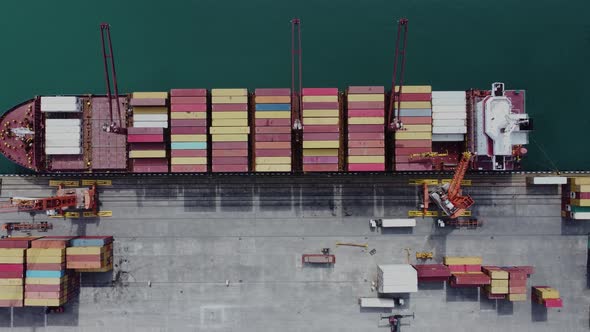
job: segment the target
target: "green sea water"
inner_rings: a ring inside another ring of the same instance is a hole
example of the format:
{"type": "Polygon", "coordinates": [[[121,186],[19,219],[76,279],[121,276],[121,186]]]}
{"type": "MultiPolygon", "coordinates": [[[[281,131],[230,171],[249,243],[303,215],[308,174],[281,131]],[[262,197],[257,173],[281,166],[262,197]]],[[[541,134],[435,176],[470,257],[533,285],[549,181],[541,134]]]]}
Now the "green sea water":
{"type": "MultiPolygon", "coordinates": [[[[553,1],[543,0],[498,1],[386,0],[312,0],[291,1],[271,0],[113,1],[1,1],[0,18],[2,56],[0,75],[0,110],[6,110],[31,96],[48,94],[105,93],[100,43],[99,23],[111,23],[121,92],[144,91],[164,91],[179,87],[221,88],[226,87],[290,87],[290,19],[298,16],[302,21],[303,45],[303,80],[306,87],[338,87],[342,89],[349,85],[390,85],[397,18],[409,18],[406,84],[431,84],[435,90],[465,90],[469,88],[489,88],[492,82],[503,81],[508,88],[527,89],[527,112],[534,117],[535,131],[532,135],[525,167],[531,170],[590,170],[590,154],[587,149],[590,135],[590,109],[585,101],[590,95],[590,19],[590,0],[553,1]]],[[[23,172],[3,157],[0,161],[0,173],[23,172]]]]}

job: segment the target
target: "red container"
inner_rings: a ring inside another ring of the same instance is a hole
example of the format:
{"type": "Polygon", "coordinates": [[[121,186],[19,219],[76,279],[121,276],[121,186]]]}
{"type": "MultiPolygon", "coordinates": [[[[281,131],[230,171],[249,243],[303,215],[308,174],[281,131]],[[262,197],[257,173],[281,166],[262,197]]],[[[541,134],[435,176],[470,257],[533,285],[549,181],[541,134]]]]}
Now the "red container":
{"type": "Polygon", "coordinates": [[[248,149],[248,142],[213,142],[212,144],[212,148],[213,150],[224,149],[248,149]]]}
{"type": "Polygon", "coordinates": [[[172,127],[171,130],[171,134],[207,134],[207,127],[202,126],[204,127],[172,127]]]}
{"type": "Polygon", "coordinates": [[[481,272],[481,265],[464,265],[465,271],[466,272],[470,273],[471,272],[481,272]]]}
{"type": "Polygon", "coordinates": [[[58,291],[59,292],[25,292],[25,298],[28,299],[58,299],[64,295],[62,292],[58,291]]]}
{"type": "Polygon", "coordinates": [[[133,173],[167,173],[168,171],[168,165],[164,166],[158,165],[135,165],[132,167],[133,173]]]}
{"type": "Polygon", "coordinates": [[[166,99],[154,98],[132,98],[130,101],[129,105],[132,106],[157,106],[159,107],[166,106],[166,99]]]}
{"type": "Polygon", "coordinates": [[[303,167],[303,171],[306,172],[337,172],[338,170],[338,164],[304,164],[303,167]]]}
{"type": "Polygon", "coordinates": [[[27,270],[39,270],[56,271],[65,270],[66,268],[66,264],[64,263],[27,263],[26,266],[27,270]]]}
{"type": "Polygon", "coordinates": [[[255,141],[258,142],[286,142],[291,140],[291,134],[256,134],[255,137],[255,141]]]}
{"type": "Polygon", "coordinates": [[[563,305],[562,299],[560,298],[558,299],[547,299],[543,300],[546,308],[561,308],[563,305]]]}
{"type": "Polygon", "coordinates": [[[482,273],[474,273],[464,274],[458,273],[452,275],[451,279],[453,280],[456,285],[488,285],[491,283],[491,279],[486,275],[482,273]]]}
{"type": "Polygon", "coordinates": [[[31,248],[66,248],[68,245],[69,247],[70,239],[75,237],[70,237],[67,239],[50,239],[46,238],[35,240],[31,242],[31,248]]]}
{"type": "Polygon", "coordinates": [[[339,109],[339,103],[337,102],[303,102],[303,106],[302,109],[305,110],[309,109],[310,110],[321,110],[326,109],[328,110],[339,109]]]}
{"type": "Polygon", "coordinates": [[[413,147],[411,148],[395,148],[395,154],[396,156],[407,155],[422,153],[429,152],[431,149],[428,147],[413,147]]]}
{"type": "Polygon", "coordinates": [[[131,127],[127,128],[127,135],[163,135],[164,131],[163,132],[163,128],[142,128],[131,127]]]}
{"type": "Polygon", "coordinates": [[[241,165],[248,164],[248,158],[246,157],[213,157],[211,162],[215,165],[241,165]]]}
{"type": "Polygon", "coordinates": [[[206,97],[187,97],[183,96],[181,97],[171,97],[171,103],[172,105],[177,104],[204,104],[207,102],[206,97]]]}
{"type": "Polygon", "coordinates": [[[23,278],[24,276],[24,275],[23,271],[0,271],[0,278],[23,278]]]}
{"type": "Polygon", "coordinates": [[[68,263],[73,262],[99,262],[103,260],[104,256],[101,254],[97,254],[95,255],[67,255],[67,261],[68,263]]]}
{"type": "Polygon", "coordinates": [[[207,120],[205,119],[171,119],[170,121],[171,127],[198,127],[207,126],[207,120]]]}
{"type": "Polygon", "coordinates": [[[510,286],[509,289],[509,293],[514,294],[525,294],[526,292],[526,286],[518,286],[520,287],[514,286],[510,286]]]}
{"type": "Polygon", "coordinates": [[[214,158],[217,157],[247,157],[248,155],[248,149],[216,149],[212,150],[212,155],[214,158]]]}
{"type": "Polygon", "coordinates": [[[404,125],[426,124],[430,124],[432,123],[432,119],[433,118],[424,116],[422,117],[409,117],[405,116],[407,117],[401,117],[400,119],[404,125]]]}
{"type": "Polygon", "coordinates": [[[528,275],[530,276],[530,275],[534,274],[534,266],[517,266],[513,267],[516,268],[522,271],[528,275]]]}
{"type": "Polygon", "coordinates": [[[215,172],[248,172],[249,168],[248,169],[248,165],[212,165],[212,171],[215,172]]]}
{"type": "Polygon", "coordinates": [[[64,284],[58,285],[40,285],[34,284],[30,285],[29,284],[25,285],[25,291],[28,292],[59,292],[64,290],[65,289],[64,284]]]}
{"type": "Polygon", "coordinates": [[[574,196],[574,199],[590,199],[590,192],[572,192],[574,196]]]}
{"type": "Polygon", "coordinates": [[[23,300],[0,300],[0,307],[23,307],[23,300]]]}
{"type": "Polygon", "coordinates": [[[396,148],[411,148],[426,147],[430,149],[432,144],[431,140],[396,140],[395,145],[396,148]]]}
{"type": "Polygon", "coordinates": [[[203,97],[207,95],[207,90],[205,89],[171,89],[170,94],[171,97],[193,97],[191,96],[203,97]]]}
{"type": "Polygon", "coordinates": [[[290,127],[291,125],[291,119],[256,119],[255,122],[256,127],[264,127],[269,126],[276,127],[281,126],[281,127],[285,126],[290,127]]]}
{"type": "Polygon", "coordinates": [[[207,157],[207,150],[192,150],[188,149],[190,150],[171,150],[171,157],[207,157]]]}
{"type": "Polygon", "coordinates": [[[163,142],[163,135],[128,135],[127,138],[127,142],[130,143],[142,143],[159,142],[163,142]]]}
{"type": "Polygon", "coordinates": [[[443,264],[418,264],[413,266],[417,271],[418,278],[422,278],[427,277],[429,278],[434,277],[439,277],[448,278],[451,276],[451,272],[447,266],[443,264]]]}
{"type": "Polygon", "coordinates": [[[432,164],[418,163],[396,163],[394,169],[398,171],[417,171],[432,170],[432,164]]]}
{"type": "Polygon", "coordinates": [[[373,109],[384,109],[385,105],[384,106],[384,101],[374,102],[366,102],[362,101],[358,102],[356,101],[352,101],[354,102],[348,102],[348,109],[351,110],[373,109]]]}
{"type": "Polygon", "coordinates": [[[255,156],[258,157],[291,157],[291,149],[262,149],[258,150],[258,148],[255,152],[255,156]]]}
{"type": "Polygon", "coordinates": [[[411,158],[407,155],[403,156],[398,156],[400,155],[396,156],[395,157],[395,162],[398,163],[411,163],[420,162],[424,162],[424,159],[416,158],[411,158]]]}
{"type": "Polygon", "coordinates": [[[348,151],[348,155],[351,156],[380,156],[384,155],[384,148],[349,148],[348,151]]]}
{"type": "Polygon", "coordinates": [[[21,274],[24,270],[24,265],[22,264],[0,264],[0,272],[21,272],[21,274]]]}
{"type": "Polygon", "coordinates": [[[248,104],[246,103],[241,103],[237,104],[212,104],[212,110],[215,111],[247,111],[248,109],[248,104]]]}
{"type": "Polygon", "coordinates": [[[207,165],[171,165],[171,172],[175,173],[184,172],[198,173],[207,172],[207,165]]]}
{"type": "Polygon", "coordinates": [[[514,280],[526,280],[527,278],[527,276],[526,272],[518,268],[512,267],[503,268],[503,270],[509,272],[509,279],[514,280]]]}
{"type": "Polygon", "coordinates": [[[171,107],[171,112],[206,112],[207,110],[207,105],[205,104],[172,104],[171,107]]]}
{"type": "MultiPolygon", "coordinates": [[[[382,86],[349,86],[347,90],[348,94],[383,94],[384,92],[384,87],[382,86]]],[[[403,92],[403,87],[402,90],[403,92]]]]}
{"type": "Polygon", "coordinates": [[[338,132],[340,131],[338,125],[304,125],[303,128],[303,132],[306,133],[321,133],[338,132]]]}
{"type": "Polygon", "coordinates": [[[400,97],[401,102],[402,101],[431,101],[432,97],[432,93],[403,93],[403,87],[402,89],[402,93],[400,97]]]}
{"type": "Polygon", "coordinates": [[[164,143],[131,143],[129,146],[129,150],[132,151],[136,151],[155,150],[165,150],[166,148],[166,144],[164,143]]]}
{"type": "Polygon", "coordinates": [[[384,110],[380,109],[360,109],[356,110],[348,110],[348,116],[349,118],[354,117],[376,117],[383,118],[384,116],[384,110]]]}
{"type": "Polygon", "coordinates": [[[290,149],[292,144],[290,141],[288,142],[256,142],[256,148],[257,150],[266,149],[290,149]]]}
{"type": "Polygon", "coordinates": [[[463,265],[447,265],[448,268],[451,273],[465,273],[465,266],[463,265]]]}
{"type": "Polygon", "coordinates": [[[348,140],[351,141],[357,140],[361,141],[370,140],[384,140],[385,136],[386,135],[382,132],[377,132],[373,133],[349,133],[348,136],[348,140]]]}
{"type": "Polygon", "coordinates": [[[312,156],[312,157],[308,156],[304,156],[303,159],[303,163],[306,164],[337,164],[339,159],[337,156],[318,156],[316,157],[312,156]]]}
{"type": "Polygon", "coordinates": [[[256,127],[255,129],[255,133],[260,134],[291,134],[291,130],[290,126],[285,126],[281,127],[256,127]]]}
{"type": "Polygon", "coordinates": [[[355,124],[351,125],[348,125],[348,132],[351,133],[369,133],[373,132],[380,133],[384,131],[384,125],[366,125],[355,124]]]}
{"type": "Polygon", "coordinates": [[[383,164],[374,164],[376,163],[370,164],[359,164],[349,163],[348,166],[348,170],[354,172],[375,171],[385,171],[385,165],[383,164]]]}
{"type": "Polygon", "coordinates": [[[509,279],[509,286],[512,287],[525,287],[527,283],[527,280],[525,279],[509,279]]]}
{"type": "Polygon", "coordinates": [[[329,141],[338,140],[340,136],[340,134],[336,132],[334,133],[304,133],[303,136],[303,140],[306,141],[329,141]]]}
{"type": "Polygon", "coordinates": [[[0,239],[0,248],[29,248],[31,240],[33,239],[22,239],[16,240],[8,238],[4,238],[6,239],[0,239]]]}
{"type": "Polygon", "coordinates": [[[255,95],[260,96],[290,96],[292,91],[288,88],[257,88],[259,89],[255,89],[255,95]]]}
{"type": "Polygon", "coordinates": [[[338,95],[338,89],[336,88],[303,88],[302,91],[302,95],[305,96],[325,96],[338,95]]]}
{"type": "Polygon", "coordinates": [[[348,147],[351,148],[373,148],[384,147],[384,141],[370,140],[372,141],[349,141],[348,143],[348,147]]]}

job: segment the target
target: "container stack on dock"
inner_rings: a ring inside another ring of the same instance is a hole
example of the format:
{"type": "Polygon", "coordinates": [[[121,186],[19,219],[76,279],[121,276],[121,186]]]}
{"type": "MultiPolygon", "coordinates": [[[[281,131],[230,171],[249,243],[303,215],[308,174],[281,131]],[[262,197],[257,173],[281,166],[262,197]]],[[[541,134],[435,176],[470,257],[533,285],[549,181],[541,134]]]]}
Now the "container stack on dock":
{"type": "Polygon", "coordinates": [[[291,133],[291,89],[286,89],[277,88],[275,89],[255,89],[255,125],[254,148],[254,160],[255,164],[254,169],[257,172],[289,172],[292,170],[291,133]]]}
{"type": "Polygon", "coordinates": [[[466,120],[466,95],[465,91],[434,91],[432,94],[432,142],[463,142],[467,131],[466,120]]]}
{"type": "Polygon", "coordinates": [[[0,240],[0,307],[22,307],[24,304],[24,276],[26,256],[26,250],[30,245],[31,238],[6,238],[0,240]]]}
{"type": "Polygon", "coordinates": [[[389,264],[385,265],[378,265],[378,293],[406,293],[417,292],[418,288],[417,287],[418,279],[416,270],[412,265],[406,264],[389,264]]]}
{"type": "Polygon", "coordinates": [[[350,86],[347,91],[347,112],[348,134],[348,155],[347,159],[348,171],[385,171],[384,112],[385,101],[384,90],[384,86],[350,86]]]}
{"type": "Polygon", "coordinates": [[[110,271],[113,266],[113,236],[82,236],[76,238],[71,241],[71,247],[66,248],[66,260],[68,269],[74,269],[79,272],[103,272],[110,271]]]}
{"type": "Polygon", "coordinates": [[[249,139],[250,129],[248,119],[248,94],[247,89],[211,89],[212,101],[212,122],[210,130],[212,141],[212,172],[249,172],[249,139]]]}
{"type": "Polygon", "coordinates": [[[511,267],[507,268],[503,268],[503,270],[508,272],[509,276],[508,285],[509,283],[509,292],[507,298],[508,300],[513,302],[518,301],[526,301],[527,273],[525,270],[517,267],[511,267]]]}
{"type": "Polygon", "coordinates": [[[531,294],[532,300],[534,302],[543,305],[547,308],[561,308],[563,305],[562,299],[560,297],[559,291],[553,288],[546,286],[533,286],[531,294]]]}
{"type": "Polygon", "coordinates": [[[448,267],[452,274],[450,281],[450,287],[477,287],[490,284],[491,282],[490,277],[482,272],[481,266],[482,262],[482,258],[477,256],[445,256],[443,260],[444,264],[448,267]]]}
{"type": "Polygon", "coordinates": [[[570,177],[567,184],[562,185],[562,207],[561,211],[562,217],[575,220],[590,220],[590,177],[570,177]]]}
{"type": "Polygon", "coordinates": [[[168,96],[167,92],[134,92],[131,97],[130,104],[132,108],[133,116],[133,124],[131,128],[128,128],[129,158],[133,172],[143,173],[168,172],[168,162],[166,152],[166,147],[164,141],[164,128],[168,128],[168,113],[167,100],[168,96]]]}
{"type": "MultiPolygon", "coordinates": [[[[431,86],[404,86],[402,89],[399,116],[404,128],[403,130],[397,130],[395,134],[395,163],[394,170],[399,171],[432,170],[432,163],[430,159],[411,155],[416,155],[426,153],[432,151],[432,90],[431,86]]],[[[395,106],[397,109],[397,102],[395,106]]]]}
{"type": "Polygon", "coordinates": [[[490,277],[491,281],[490,285],[485,285],[483,289],[484,295],[489,299],[505,299],[507,294],[509,293],[509,276],[508,272],[496,266],[482,266],[482,270],[486,275],[490,277]]]}
{"type": "Polygon", "coordinates": [[[171,149],[170,158],[170,169],[172,173],[183,172],[207,172],[208,151],[207,138],[208,131],[207,122],[207,89],[172,89],[170,92],[171,125],[170,134],[171,149]]]}
{"type": "Polygon", "coordinates": [[[334,172],[339,171],[341,142],[340,135],[340,104],[337,88],[304,88],[302,92],[303,138],[303,172],[334,172]]]}
{"type": "Polygon", "coordinates": [[[448,281],[451,275],[451,273],[449,269],[446,265],[442,264],[418,264],[413,266],[417,271],[418,282],[431,282],[448,281]]]}

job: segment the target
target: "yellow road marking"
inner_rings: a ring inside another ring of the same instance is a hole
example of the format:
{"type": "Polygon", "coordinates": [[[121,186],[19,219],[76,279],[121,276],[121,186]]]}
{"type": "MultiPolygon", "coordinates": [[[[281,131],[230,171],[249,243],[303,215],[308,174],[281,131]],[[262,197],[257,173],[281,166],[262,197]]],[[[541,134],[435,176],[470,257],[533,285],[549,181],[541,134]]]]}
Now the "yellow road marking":
{"type": "Polygon", "coordinates": [[[461,215],[461,216],[468,217],[472,216],[472,212],[469,210],[465,210],[461,215]]]}
{"type": "Polygon", "coordinates": [[[336,245],[339,246],[347,246],[362,247],[367,248],[368,246],[368,244],[363,244],[347,243],[337,242],[336,245]]]}
{"type": "MultiPolygon", "coordinates": [[[[461,185],[464,186],[471,186],[472,184],[472,180],[462,180],[461,185]]],[[[441,180],[441,183],[444,184],[450,183],[452,179],[445,179],[441,180]]]]}
{"type": "Polygon", "coordinates": [[[410,179],[409,181],[409,185],[423,185],[421,184],[426,183],[429,185],[436,185],[439,183],[437,179],[410,179]]]}
{"type": "Polygon", "coordinates": [[[412,210],[408,211],[408,216],[411,217],[424,217],[422,216],[431,217],[435,217],[439,216],[439,215],[438,211],[426,211],[426,213],[425,215],[422,211],[416,210],[412,210]]]}
{"type": "Polygon", "coordinates": [[[66,212],[65,215],[66,218],[78,218],[80,217],[80,213],[78,212],[66,212]]]}
{"type": "Polygon", "coordinates": [[[83,179],[82,181],[82,185],[85,186],[90,186],[94,184],[95,184],[98,186],[112,186],[112,180],[99,180],[83,179]]]}
{"type": "Polygon", "coordinates": [[[79,181],[67,180],[50,180],[49,182],[49,186],[58,186],[61,184],[68,187],[74,187],[79,186],[79,181]]]}
{"type": "Polygon", "coordinates": [[[94,214],[94,213],[90,211],[87,211],[83,213],[83,217],[87,218],[100,217],[112,217],[112,211],[99,211],[98,214],[94,214]]]}

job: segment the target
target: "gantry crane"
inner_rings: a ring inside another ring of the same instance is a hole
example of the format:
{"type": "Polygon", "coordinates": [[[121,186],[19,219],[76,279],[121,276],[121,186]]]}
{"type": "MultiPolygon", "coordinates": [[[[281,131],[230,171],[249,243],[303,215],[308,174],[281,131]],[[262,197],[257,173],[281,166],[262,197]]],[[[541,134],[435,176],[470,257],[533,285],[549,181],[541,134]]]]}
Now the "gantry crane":
{"type": "Polygon", "coordinates": [[[400,112],[402,90],[404,82],[405,64],[406,46],[408,27],[408,19],[402,18],[398,21],[395,51],[394,66],[391,92],[389,100],[388,119],[387,124],[389,130],[403,130],[403,123],[400,118],[399,112],[400,112]],[[399,75],[399,82],[398,79],[398,73],[399,75]]]}
{"type": "Polygon", "coordinates": [[[21,212],[39,212],[44,211],[49,215],[62,215],[67,210],[76,210],[91,211],[96,214],[98,211],[98,192],[95,185],[88,188],[65,188],[60,184],[55,196],[42,198],[15,197],[11,197],[8,202],[0,205],[0,213],[21,212]]]}
{"type": "Polygon", "coordinates": [[[293,146],[294,150],[293,152],[294,159],[293,161],[295,170],[299,170],[302,166],[302,160],[298,156],[302,155],[300,149],[303,135],[302,128],[302,93],[302,53],[301,30],[301,20],[298,18],[293,18],[291,21],[291,62],[292,66],[291,70],[292,84],[291,90],[292,96],[291,100],[292,104],[292,119],[293,141],[297,143],[297,144],[293,146]]]}
{"type": "Polygon", "coordinates": [[[454,176],[451,182],[445,184],[437,188],[437,189],[430,193],[430,197],[449,218],[454,219],[462,215],[464,211],[474,204],[474,201],[469,195],[463,196],[461,192],[461,183],[469,166],[471,158],[471,152],[464,152],[458,166],[456,167],[454,176]]]}
{"type": "Polygon", "coordinates": [[[121,109],[119,101],[119,97],[117,79],[115,66],[115,62],[110,31],[110,25],[107,23],[101,23],[100,25],[102,46],[104,65],[105,77],[109,110],[110,123],[105,123],[103,126],[103,130],[117,134],[126,134],[126,130],[123,125],[123,118],[121,114],[121,109]],[[113,91],[114,93],[114,101],[118,117],[118,123],[113,116],[113,91]],[[113,84],[113,89],[111,89],[111,79],[113,84]],[[109,58],[111,67],[109,71],[109,58]],[[112,80],[110,76],[112,71],[112,80]]]}

